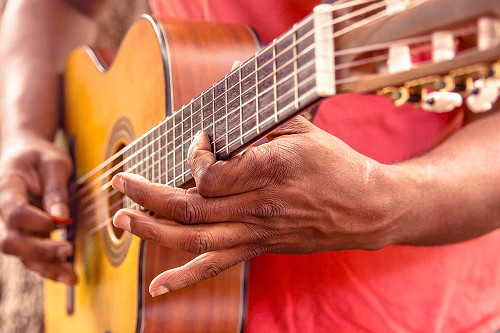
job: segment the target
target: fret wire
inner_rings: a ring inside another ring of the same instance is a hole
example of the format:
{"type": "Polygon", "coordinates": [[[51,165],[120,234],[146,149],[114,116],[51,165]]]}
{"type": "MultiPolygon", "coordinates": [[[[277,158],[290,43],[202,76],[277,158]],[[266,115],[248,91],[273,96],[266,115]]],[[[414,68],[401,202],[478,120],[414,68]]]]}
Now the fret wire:
{"type": "Polygon", "coordinates": [[[193,111],[194,105],[194,99],[191,104],[191,113],[189,119],[190,117],[190,137],[192,138],[194,137],[193,130],[193,117],[192,117],[194,113],[193,111]]]}
{"type": "MultiPolygon", "coordinates": [[[[226,132],[225,130],[226,146],[227,144],[229,139],[228,136],[229,129],[228,128],[229,125],[228,124],[229,121],[228,116],[228,101],[227,94],[228,90],[227,83],[227,74],[226,77],[224,81],[225,83],[225,93],[224,91],[225,97],[225,106],[224,104],[225,110],[225,116],[226,132]]],[[[229,152],[230,151],[226,152],[229,153],[229,152]]],[[[215,142],[215,139],[214,140],[215,142]]]]}
{"type": "MultiPolygon", "coordinates": [[[[151,173],[151,179],[155,179],[155,166],[154,168],[155,162],[155,157],[153,154],[151,161],[151,162],[153,165],[151,173]]],[[[154,140],[152,145],[151,146],[150,144],[152,152],[153,151],[157,151],[153,148],[155,148],[155,144],[157,141],[158,140],[154,140]]]]}
{"type": "Polygon", "coordinates": [[[173,129],[172,127],[173,135],[173,146],[172,144],[173,150],[173,165],[174,163],[173,172],[173,179],[175,179],[177,178],[176,173],[176,163],[177,165],[176,158],[176,138],[175,133],[176,123],[176,119],[175,114],[172,115],[173,119],[173,129]]]}
{"type": "Polygon", "coordinates": [[[240,132],[241,142],[242,146],[244,143],[242,135],[243,133],[243,102],[242,95],[243,97],[242,86],[242,82],[241,65],[239,71],[238,69],[239,81],[239,92],[240,90],[239,97],[239,119],[240,119],[239,124],[240,132]]]}
{"type": "MultiPolygon", "coordinates": [[[[293,64],[294,68],[294,77],[293,75],[294,83],[295,103],[295,108],[299,110],[299,105],[298,98],[299,94],[298,89],[298,72],[297,68],[298,66],[298,62],[294,60],[293,64]]],[[[293,59],[297,59],[297,48],[296,44],[297,34],[295,31],[293,34],[293,54],[293,59]]]]}
{"type": "Polygon", "coordinates": [[[216,114],[215,105],[215,98],[216,100],[215,91],[215,84],[213,87],[213,91],[212,108],[213,108],[212,113],[212,133],[213,151],[217,150],[216,149],[215,142],[216,141],[215,136],[216,135],[215,130],[215,112],[216,114]]]}
{"type": "Polygon", "coordinates": [[[259,119],[258,114],[259,106],[259,102],[258,95],[259,97],[258,86],[259,81],[258,76],[258,54],[256,54],[254,58],[255,60],[255,69],[256,67],[255,74],[255,82],[256,80],[255,89],[255,95],[257,96],[255,100],[256,100],[256,110],[255,114],[256,120],[257,133],[260,134],[259,125],[259,119]]]}
{"type": "Polygon", "coordinates": [[[277,101],[277,82],[276,74],[277,76],[276,67],[276,60],[277,62],[276,55],[276,40],[273,40],[273,76],[274,96],[274,112],[275,122],[278,123],[278,119],[277,106],[278,108],[277,101]]]}
{"type": "Polygon", "coordinates": [[[200,108],[201,116],[201,130],[204,131],[204,119],[203,112],[202,110],[204,109],[204,105],[203,98],[200,99],[201,105],[201,110],[200,108]]]}
{"type": "MultiPolygon", "coordinates": [[[[182,123],[181,130],[181,151],[182,155],[181,170],[183,176],[184,174],[184,162],[185,158],[184,153],[184,112],[185,108],[182,108],[181,111],[181,125],[182,123]]],[[[182,179],[184,183],[184,175],[182,178],[182,179]]]]}

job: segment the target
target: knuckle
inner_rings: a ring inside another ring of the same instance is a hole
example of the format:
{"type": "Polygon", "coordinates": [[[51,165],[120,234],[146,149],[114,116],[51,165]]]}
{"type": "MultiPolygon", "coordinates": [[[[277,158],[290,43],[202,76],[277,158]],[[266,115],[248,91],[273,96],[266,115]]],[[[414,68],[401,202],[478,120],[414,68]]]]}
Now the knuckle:
{"type": "Polygon", "coordinates": [[[196,254],[200,254],[204,253],[208,251],[212,242],[212,237],[209,236],[209,234],[201,230],[196,230],[193,234],[188,237],[186,241],[186,247],[187,251],[196,254]]]}
{"type": "Polygon", "coordinates": [[[133,229],[131,229],[134,234],[138,234],[142,238],[147,241],[158,243],[162,241],[162,237],[160,231],[156,225],[150,224],[145,224],[138,230],[137,228],[131,227],[133,229]]]}
{"type": "Polygon", "coordinates": [[[124,194],[131,198],[132,199],[138,204],[141,206],[145,206],[147,202],[148,198],[147,191],[146,191],[140,187],[134,186],[128,181],[124,181],[124,194]]]}
{"type": "Polygon", "coordinates": [[[15,203],[11,209],[8,209],[6,218],[6,222],[7,226],[12,227],[16,225],[18,221],[22,220],[24,217],[24,213],[26,208],[24,204],[19,203],[15,203]]]}
{"type": "Polygon", "coordinates": [[[200,275],[203,279],[209,279],[214,277],[220,274],[224,269],[220,263],[216,262],[211,262],[203,265],[200,269],[201,270],[200,275]]]}
{"type": "Polygon", "coordinates": [[[213,167],[209,167],[203,172],[199,174],[198,180],[196,184],[198,191],[201,195],[205,197],[213,195],[215,187],[216,189],[217,187],[218,179],[216,171],[213,167]]]}
{"type": "Polygon", "coordinates": [[[201,220],[200,215],[200,210],[198,205],[194,204],[192,200],[188,199],[187,193],[183,196],[176,199],[173,204],[174,210],[174,218],[179,222],[185,224],[196,224],[201,220]]]}
{"type": "Polygon", "coordinates": [[[253,258],[267,253],[280,253],[280,246],[277,244],[263,244],[265,245],[261,245],[249,248],[247,251],[247,259],[253,258]]]}
{"type": "Polygon", "coordinates": [[[262,219],[269,219],[277,217],[281,215],[282,215],[283,209],[282,205],[277,201],[275,200],[270,200],[260,203],[262,204],[257,204],[252,207],[251,211],[251,215],[257,218],[262,219]]]}

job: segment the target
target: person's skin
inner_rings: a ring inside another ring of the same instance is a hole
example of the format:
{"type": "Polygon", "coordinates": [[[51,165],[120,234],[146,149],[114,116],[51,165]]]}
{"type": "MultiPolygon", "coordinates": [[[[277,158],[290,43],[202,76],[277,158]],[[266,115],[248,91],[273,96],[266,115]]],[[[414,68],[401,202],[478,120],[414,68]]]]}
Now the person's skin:
{"type": "MultiPolygon", "coordinates": [[[[178,289],[216,275],[230,266],[263,253],[307,253],[347,249],[376,250],[392,244],[429,245],[453,243],[476,237],[500,227],[500,130],[500,114],[496,113],[468,125],[440,146],[424,156],[395,165],[383,165],[356,152],[342,142],[299,117],[274,132],[269,143],[248,149],[245,153],[226,161],[215,161],[206,134],[197,135],[190,150],[189,162],[198,187],[186,190],[151,183],[140,177],[124,173],[113,178],[113,186],[143,205],[166,218],[158,219],[142,213],[126,209],[119,211],[113,220],[116,225],[150,241],[200,254],[197,258],[184,266],[164,272],[151,283],[150,290],[154,296],[178,289]]],[[[10,44],[0,49],[1,62],[13,51],[25,56],[20,64],[13,60],[3,67],[1,92],[8,103],[2,107],[2,129],[5,138],[0,171],[0,209],[7,231],[1,243],[2,250],[19,256],[28,266],[46,276],[64,281],[74,282],[73,272],[60,261],[71,251],[66,245],[36,237],[44,237],[53,225],[48,215],[67,215],[65,183],[69,170],[67,158],[48,143],[54,133],[55,118],[55,88],[47,89],[47,78],[53,77],[57,66],[36,58],[37,39],[44,38],[29,28],[25,32],[34,45],[28,46],[22,43],[20,31],[1,27],[0,46],[7,39],[10,44]],[[17,99],[15,91],[7,89],[5,83],[18,77],[19,90],[25,95],[21,104],[17,99]],[[28,204],[28,191],[43,198],[44,210],[36,209],[28,204]],[[40,119],[37,124],[31,124],[40,111],[49,119],[40,119]],[[55,175],[57,169],[63,176],[55,175]]],[[[45,51],[68,45],[63,42],[41,46],[45,51]]],[[[22,5],[13,5],[6,14],[11,20],[22,5]]],[[[15,17],[28,25],[34,14],[15,17]]],[[[53,16],[50,21],[59,20],[51,8],[39,10],[53,16]]],[[[21,4],[43,2],[38,0],[17,1],[21,4]]],[[[40,17],[37,22],[43,26],[51,26],[40,17]]],[[[12,21],[5,20],[3,26],[16,26],[12,21]]]]}
{"type": "Polygon", "coordinates": [[[0,225],[0,251],[19,257],[25,265],[44,276],[69,284],[76,283],[76,276],[71,266],[63,261],[73,252],[68,242],[48,240],[49,232],[56,227],[51,217],[65,219],[69,217],[67,184],[71,169],[71,162],[67,155],[51,144],[58,124],[58,80],[70,51],[80,44],[92,42],[96,28],[95,18],[105,1],[69,0],[14,0],[8,2],[3,15],[0,28],[0,128],[1,133],[0,180],[0,216],[3,221],[0,225]],[[42,205],[32,206],[36,201],[42,205]]]}

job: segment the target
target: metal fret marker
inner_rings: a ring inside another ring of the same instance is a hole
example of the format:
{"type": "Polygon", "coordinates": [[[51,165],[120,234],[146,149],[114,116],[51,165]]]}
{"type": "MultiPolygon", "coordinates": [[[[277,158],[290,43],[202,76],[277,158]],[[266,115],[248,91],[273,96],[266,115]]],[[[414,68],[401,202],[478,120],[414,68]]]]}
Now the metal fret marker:
{"type": "Polygon", "coordinates": [[[240,141],[243,146],[244,141],[243,138],[243,113],[242,109],[243,105],[242,93],[243,95],[242,86],[241,67],[241,65],[239,69],[238,68],[239,80],[239,101],[240,121],[240,141]]]}
{"type": "Polygon", "coordinates": [[[184,110],[186,109],[185,105],[181,110],[181,142],[182,146],[181,150],[182,154],[181,168],[182,176],[182,183],[184,184],[185,181],[184,176],[184,161],[186,158],[184,155],[184,110]]]}
{"type": "Polygon", "coordinates": [[[190,120],[190,140],[192,140],[193,136],[193,111],[194,103],[194,99],[192,99],[190,107],[191,105],[190,120]]]}
{"type": "Polygon", "coordinates": [[[176,121],[175,112],[172,116],[173,120],[172,122],[173,124],[172,131],[173,131],[172,135],[173,139],[173,181],[173,187],[176,187],[176,147],[176,140],[175,135],[176,121]]]}
{"type": "Polygon", "coordinates": [[[152,134],[153,140],[152,138],[153,142],[149,144],[151,144],[151,152],[152,150],[151,159],[152,168],[151,173],[151,181],[154,182],[156,181],[155,176],[156,176],[155,167],[156,169],[155,156],[155,146],[154,146],[156,142],[155,135],[154,136],[155,130],[152,134]]]}
{"type": "Polygon", "coordinates": [[[201,97],[200,100],[200,104],[201,120],[200,125],[201,123],[201,131],[204,132],[204,116],[203,112],[204,106],[203,97],[201,97]]]}
{"type": "Polygon", "coordinates": [[[255,86],[256,98],[255,96],[256,102],[256,128],[257,134],[260,134],[259,121],[259,111],[258,113],[259,107],[259,102],[258,83],[259,83],[258,76],[258,60],[257,62],[258,56],[258,51],[255,55],[255,82],[256,80],[255,86]]]}
{"type": "Polygon", "coordinates": [[[298,65],[297,46],[298,48],[297,41],[297,24],[294,24],[292,36],[293,36],[293,43],[292,41],[293,49],[293,57],[294,73],[293,77],[294,81],[294,93],[295,109],[298,110],[299,108],[299,101],[298,80],[298,65]]]}
{"type": "Polygon", "coordinates": [[[215,88],[216,84],[213,84],[212,88],[213,94],[212,92],[212,97],[213,97],[211,102],[212,104],[212,139],[213,149],[214,155],[216,152],[216,142],[215,133],[216,135],[215,126],[215,97],[215,88]]]}
{"type": "Polygon", "coordinates": [[[272,43],[273,55],[273,75],[274,95],[274,118],[276,123],[278,123],[278,112],[277,107],[278,109],[277,100],[277,84],[276,61],[277,63],[276,54],[276,39],[274,39],[272,43]]]}
{"type": "Polygon", "coordinates": [[[224,81],[225,87],[225,93],[224,91],[225,97],[225,114],[226,130],[226,152],[229,156],[229,144],[228,137],[229,133],[228,122],[228,97],[227,93],[228,89],[227,80],[228,75],[226,74],[224,81]]]}

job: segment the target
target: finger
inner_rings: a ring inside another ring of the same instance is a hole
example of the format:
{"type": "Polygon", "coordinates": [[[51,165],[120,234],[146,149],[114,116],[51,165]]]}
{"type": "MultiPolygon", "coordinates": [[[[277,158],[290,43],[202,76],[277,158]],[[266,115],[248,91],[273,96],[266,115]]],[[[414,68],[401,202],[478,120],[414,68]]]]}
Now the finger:
{"type": "Polygon", "coordinates": [[[30,269],[38,273],[42,276],[68,285],[75,285],[77,282],[77,277],[75,272],[71,264],[67,262],[50,262],[30,261],[26,260],[22,263],[30,269]]]}
{"type": "Polygon", "coordinates": [[[154,297],[192,285],[206,279],[212,278],[218,275],[225,270],[239,263],[264,253],[264,249],[246,245],[223,250],[205,253],[195,258],[183,266],[163,272],[152,281],[149,287],[150,294],[154,297]]]}
{"type": "Polygon", "coordinates": [[[167,220],[157,219],[145,213],[131,210],[122,209],[116,213],[113,222],[116,227],[121,228],[130,232],[145,240],[154,242],[164,246],[197,254],[218,250],[231,247],[238,245],[252,243],[262,239],[266,239],[270,237],[269,232],[256,232],[256,226],[239,223],[222,223],[198,225],[181,225],[167,220]]]}
{"type": "Polygon", "coordinates": [[[57,220],[65,221],[70,218],[69,207],[68,203],[69,199],[68,190],[68,182],[71,171],[71,163],[69,158],[56,157],[42,162],[39,167],[43,189],[42,200],[44,209],[53,217],[57,220]]]}
{"type": "Polygon", "coordinates": [[[9,228],[16,228],[23,232],[45,234],[54,229],[54,224],[46,214],[38,209],[30,205],[28,201],[28,195],[26,179],[16,171],[12,171],[5,174],[0,180],[0,212],[1,216],[9,228]]]}
{"type": "Polygon", "coordinates": [[[219,198],[204,198],[194,189],[187,190],[174,188],[161,184],[153,183],[140,176],[127,173],[120,173],[113,178],[112,182],[112,186],[116,189],[122,192],[141,206],[145,207],[159,214],[168,219],[185,224],[192,224],[231,221],[236,220],[241,221],[244,217],[251,216],[250,206],[251,201],[258,201],[258,199],[247,198],[245,195],[230,196],[219,198]]]}
{"type": "Polygon", "coordinates": [[[11,232],[2,239],[0,243],[0,250],[7,254],[17,256],[25,260],[32,261],[43,261],[47,262],[54,261],[62,261],[67,259],[73,252],[72,247],[68,242],[51,240],[46,238],[44,239],[11,232]]]}
{"type": "Polygon", "coordinates": [[[193,140],[188,152],[188,162],[195,181],[198,192],[204,197],[218,197],[247,192],[262,188],[275,179],[277,175],[285,165],[280,157],[277,147],[269,145],[265,145],[257,147],[250,147],[242,154],[237,155],[227,160],[217,161],[211,150],[210,140],[206,133],[199,133],[193,140]]]}

